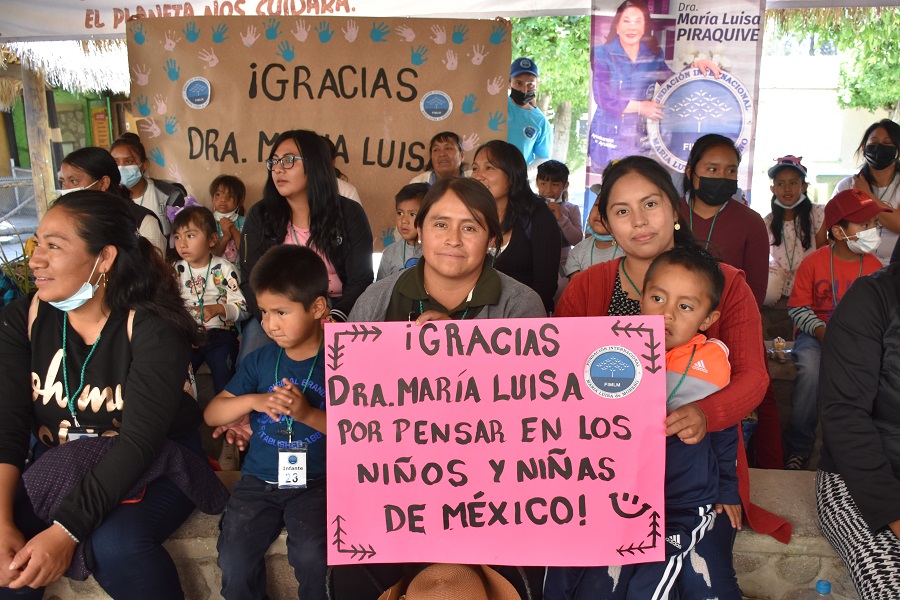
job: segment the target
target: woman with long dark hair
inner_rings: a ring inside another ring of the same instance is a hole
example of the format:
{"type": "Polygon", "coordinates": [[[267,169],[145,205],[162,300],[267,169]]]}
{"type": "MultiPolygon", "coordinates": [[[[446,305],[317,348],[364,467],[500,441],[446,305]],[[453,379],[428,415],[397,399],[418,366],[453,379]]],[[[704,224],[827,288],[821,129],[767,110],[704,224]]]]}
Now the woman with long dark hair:
{"type": "Polygon", "coordinates": [[[492,140],[481,146],[475,152],[472,178],[486,186],[495,199],[503,233],[501,246],[492,248],[495,268],[535,290],[541,298],[548,313],[553,310],[553,300],[556,293],[561,245],[561,233],[555,218],[544,202],[532,191],[528,182],[527,166],[521,152],[510,143],[499,140],[492,140]]]}
{"type": "Polygon", "coordinates": [[[202,336],[182,303],[173,271],[148,241],[137,234],[127,203],[102,191],[78,191],[60,198],[43,217],[36,232],[37,244],[30,261],[38,292],[12,303],[0,316],[0,387],[5,391],[0,398],[0,556],[7,568],[0,569],[0,598],[42,598],[43,588],[63,575],[84,580],[90,572],[112,598],[183,598],[176,567],[162,544],[190,515],[197,504],[207,512],[221,511],[228,494],[208,466],[197,432],[202,417],[195,398],[187,390],[191,345],[202,343],[202,336]]]}
{"type": "Polygon", "coordinates": [[[276,137],[266,164],[269,172],[262,199],[249,210],[242,234],[241,256],[242,288],[251,311],[258,319],[259,313],[249,282],[253,266],[270,247],[284,243],[307,246],[316,251],[325,262],[329,273],[329,295],[332,305],[331,315],[338,320],[345,320],[358,297],[374,279],[372,264],[372,233],[362,206],[338,195],[337,180],[329,150],[319,134],[306,130],[289,130],[276,137]]]}

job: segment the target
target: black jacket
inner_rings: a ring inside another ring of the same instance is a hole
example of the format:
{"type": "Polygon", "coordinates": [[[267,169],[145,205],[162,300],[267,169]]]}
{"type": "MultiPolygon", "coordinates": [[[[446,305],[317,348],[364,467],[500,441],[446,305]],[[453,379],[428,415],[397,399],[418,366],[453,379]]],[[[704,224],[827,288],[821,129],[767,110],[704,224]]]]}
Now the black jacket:
{"type": "Polygon", "coordinates": [[[900,518],[900,389],[900,264],[894,264],[871,275],[856,280],[839,303],[827,326],[820,368],[819,410],[823,433],[823,443],[820,469],[841,475],[867,524],[874,532],[900,518]]]}
{"type": "MultiPolygon", "coordinates": [[[[344,197],[339,197],[340,207],[344,224],[344,231],[341,244],[327,256],[333,265],[343,285],[343,296],[332,299],[332,314],[337,320],[345,321],[357,299],[374,280],[374,274],[372,261],[373,239],[367,217],[361,205],[344,197]]],[[[260,315],[255,296],[250,288],[249,282],[252,269],[261,256],[270,248],[283,242],[286,231],[281,233],[274,238],[265,238],[263,224],[260,214],[262,202],[253,206],[248,212],[241,235],[242,239],[240,256],[241,278],[241,288],[247,301],[249,311],[259,320],[260,315]]]]}

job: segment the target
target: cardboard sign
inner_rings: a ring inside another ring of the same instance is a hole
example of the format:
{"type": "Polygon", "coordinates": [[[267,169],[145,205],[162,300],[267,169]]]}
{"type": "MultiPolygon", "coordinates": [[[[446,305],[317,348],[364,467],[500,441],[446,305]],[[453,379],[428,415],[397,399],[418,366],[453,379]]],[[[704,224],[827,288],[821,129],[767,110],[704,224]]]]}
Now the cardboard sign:
{"type": "Polygon", "coordinates": [[[436,562],[488,564],[598,566],[662,560],[664,553],[663,491],[665,446],[665,351],[661,318],[637,316],[558,319],[532,319],[432,322],[419,327],[410,322],[326,324],[328,456],[329,565],[369,562],[436,562]]]}
{"type": "Polygon", "coordinates": [[[138,20],[129,26],[128,50],[132,79],[131,98],[135,114],[144,118],[138,129],[149,155],[151,176],[179,181],[199,200],[209,205],[208,185],[219,174],[239,175],[248,187],[247,207],[258,200],[267,177],[265,162],[280,131],[307,128],[330,138],[337,147],[336,165],[358,189],[378,248],[394,242],[394,194],[427,166],[430,138],[441,131],[457,132],[468,151],[493,138],[506,139],[507,94],[510,62],[510,33],[504,24],[489,21],[329,18],[275,17],[205,17],[138,20]]]}

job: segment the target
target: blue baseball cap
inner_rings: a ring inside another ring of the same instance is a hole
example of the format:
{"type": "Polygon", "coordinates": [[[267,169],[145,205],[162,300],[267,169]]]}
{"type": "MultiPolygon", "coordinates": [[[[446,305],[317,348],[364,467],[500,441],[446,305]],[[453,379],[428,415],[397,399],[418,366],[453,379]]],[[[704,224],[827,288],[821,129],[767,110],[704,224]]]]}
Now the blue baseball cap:
{"type": "Polygon", "coordinates": [[[513,61],[510,71],[510,77],[514,77],[521,74],[526,73],[531,74],[537,77],[539,76],[538,71],[538,67],[534,61],[525,57],[520,57],[513,61]]]}

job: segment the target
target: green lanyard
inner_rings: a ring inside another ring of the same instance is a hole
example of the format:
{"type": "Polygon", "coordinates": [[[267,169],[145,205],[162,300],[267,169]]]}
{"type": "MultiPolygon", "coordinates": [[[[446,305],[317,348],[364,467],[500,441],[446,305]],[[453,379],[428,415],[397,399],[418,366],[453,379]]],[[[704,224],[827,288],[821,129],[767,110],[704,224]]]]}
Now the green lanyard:
{"type": "MultiPolygon", "coordinates": [[[[589,267],[594,265],[593,258],[595,246],[595,243],[592,239],[591,247],[589,263],[589,267]]],[[[618,248],[618,244],[614,242],[614,252],[610,260],[613,260],[616,256],[618,248]]]]}
{"type": "Polygon", "coordinates": [[[80,379],[79,386],[74,394],[69,393],[66,358],[67,354],[66,350],[67,344],[67,313],[64,313],[63,318],[62,349],[62,365],[64,384],[68,408],[73,420],[75,427],[81,427],[76,415],[76,407],[75,400],[77,399],[84,387],[86,367],[98,345],[101,338],[102,333],[98,335],[89,352],[81,368],[80,379]]]}
{"type": "MultiPolygon", "coordinates": [[[[319,347],[310,368],[302,386],[301,393],[305,395],[309,382],[311,378],[317,362],[319,354],[322,350],[324,343],[324,337],[319,347]]],[[[284,349],[280,348],[277,356],[275,370],[275,387],[280,386],[279,371],[281,358],[284,353],[284,349]]],[[[294,419],[286,414],[285,419],[288,437],[288,443],[292,443],[292,436],[294,419]]]]}
{"type": "MultiPolygon", "coordinates": [[[[786,257],[789,263],[789,268],[793,273],[793,260],[796,248],[798,235],[796,228],[796,221],[793,221],[794,237],[790,255],[788,255],[786,251],[786,257]]],[[[786,224],[782,223],[782,242],[786,244],[785,225],[786,224]]]]}
{"type": "Polygon", "coordinates": [[[625,277],[632,288],[639,297],[642,298],[642,294],[640,290],[636,286],[628,274],[625,266],[625,262],[627,259],[627,257],[624,257],[621,263],[622,271],[625,277]]]}
{"type": "MultiPolygon", "coordinates": [[[[203,285],[199,294],[195,286],[191,286],[194,288],[194,293],[197,298],[200,311],[199,313],[200,317],[200,323],[204,325],[204,306],[203,297],[210,272],[213,255],[209,254],[209,261],[206,275],[203,280],[203,285]]],[[[194,279],[190,264],[186,262],[188,267],[189,273],[192,283],[194,279]]]]}
{"type": "MultiPolygon", "coordinates": [[[[461,320],[465,320],[470,308],[470,306],[467,306],[463,314],[460,319],[461,320]]],[[[420,315],[424,313],[424,307],[423,302],[420,298],[419,303],[420,315]]]]}
{"type": "MultiPolygon", "coordinates": [[[[714,216],[712,223],[711,224],[706,241],[705,248],[708,251],[711,238],[716,221],[719,214],[726,207],[728,202],[726,201],[718,210],[714,216]]],[[[693,226],[693,213],[694,215],[693,207],[694,203],[693,200],[690,203],[690,211],[689,218],[691,231],[694,231],[693,226]]]]}
{"type": "MultiPolygon", "coordinates": [[[[837,295],[836,284],[834,276],[833,259],[834,250],[834,246],[831,246],[830,257],[830,267],[831,285],[833,296],[832,298],[833,302],[833,307],[836,307],[837,303],[837,295]]],[[[860,257],[860,261],[859,272],[857,278],[862,277],[864,255],[860,257]]]]}
{"type": "Polygon", "coordinates": [[[693,362],[693,360],[696,351],[697,345],[695,344],[692,349],[690,357],[686,367],[678,383],[671,393],[667,396],[667,404],[671,401],[680,388],[682,384],[686,378],[688,372],[693,362]]]}
{"type": "Polygon", "coordinates": [[[295,245],[300,246],[302,246],[301,245],[297,236],[295,228],[292,222],[290,224],[289,222],[291,232],[294,242],[295,245]]]}

